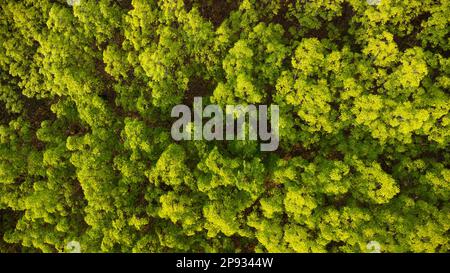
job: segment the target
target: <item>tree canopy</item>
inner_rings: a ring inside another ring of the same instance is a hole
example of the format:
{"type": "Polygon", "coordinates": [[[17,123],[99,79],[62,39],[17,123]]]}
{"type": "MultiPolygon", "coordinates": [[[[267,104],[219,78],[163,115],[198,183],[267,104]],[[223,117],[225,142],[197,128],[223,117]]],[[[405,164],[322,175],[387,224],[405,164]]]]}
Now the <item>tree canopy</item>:
{"type": "Polygon", "coordinates": [[[82,252],[368,252],[367,244],[372,241],[380,242],[382,252],[450,252],[450,246],[450,0],[386,0],[376,1],[346,0],[92,0],[0,0],[0,252],[65,252],[69,242],[79,242],[82,252]],[[197,95],[217,105],[238,104],[280,105],[280,146],[276,152],[260,152],[258,141],[174,141],[171,137],[171,108],[179,104],[191,105],[197,95]]]}

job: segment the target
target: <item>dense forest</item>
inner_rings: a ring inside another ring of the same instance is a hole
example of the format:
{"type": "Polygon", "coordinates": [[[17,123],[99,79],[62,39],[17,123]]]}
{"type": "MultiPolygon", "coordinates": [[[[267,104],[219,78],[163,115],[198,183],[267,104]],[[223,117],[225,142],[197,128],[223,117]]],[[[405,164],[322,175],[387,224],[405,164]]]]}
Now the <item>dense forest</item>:
{"type": "Polygon", "coordinates": [[[76,241],[84,252],[368,252],[368,242],[378,242],[382,252],[450,252],[450,0],[56,0],[0,0],[0,252],[67,252],[67,246],[76,241]],[[191,105],[195,97],[202,97],[205,103],[221,105],[279,105],[279,148],[272,152],[259,151],[259,140],[205,141],[176,141],[171,138],[172,108],[179,104],[191,105]]]}

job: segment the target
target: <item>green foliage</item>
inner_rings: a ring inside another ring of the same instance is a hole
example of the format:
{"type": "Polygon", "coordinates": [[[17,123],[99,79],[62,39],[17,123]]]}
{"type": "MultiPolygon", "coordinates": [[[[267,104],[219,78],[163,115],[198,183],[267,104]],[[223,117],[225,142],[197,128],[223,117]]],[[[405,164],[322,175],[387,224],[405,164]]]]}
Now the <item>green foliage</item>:
{"type": "Polygon", "coordinates": [[[367,252],[367,242],[378,241],[383,252],[448,252],[450,220],[450,79],[449,0],[382,0],[379,6],[359,0],[161,0],[101,1],[81,0],[79,5],[69,6],[65,0],[0,0],[0,252],[64,252],[69,241],[79,241],[83,252],[367,252]],[[197,95],[214,104],[277,104],[280,108],[280,148],[274,153],[261,153],[255,141],[175,142],[170,138],[172,106],[182,103],[190,106],[197,95]]]}

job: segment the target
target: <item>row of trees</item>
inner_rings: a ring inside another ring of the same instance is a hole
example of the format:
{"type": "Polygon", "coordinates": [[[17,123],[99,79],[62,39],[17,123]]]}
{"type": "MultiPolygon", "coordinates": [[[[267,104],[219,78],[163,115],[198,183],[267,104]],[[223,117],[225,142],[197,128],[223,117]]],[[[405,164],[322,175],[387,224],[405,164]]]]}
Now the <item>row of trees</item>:
{"type": "Polygon", "coordinates": [[[80,242],[82,252],[170,252],[174,251],[211,252],[365,252],[369,241],[379,241],[382,251],[449,252],[450,206],[450,85],[449,0],[382,0],[378,6],[359,0],[308,1],[238,0],[82,0],[70,4],[63,0],[0,0],[0,252],[63,252],[70,241],[80,242]],[[172,107],[180,103],[191,104],[195,95],[217,104],[276,104],[280,106],[280,148],[274,153],[261,152],[256,141],[197,141],[175,142],[170,137],[172,107]]]}

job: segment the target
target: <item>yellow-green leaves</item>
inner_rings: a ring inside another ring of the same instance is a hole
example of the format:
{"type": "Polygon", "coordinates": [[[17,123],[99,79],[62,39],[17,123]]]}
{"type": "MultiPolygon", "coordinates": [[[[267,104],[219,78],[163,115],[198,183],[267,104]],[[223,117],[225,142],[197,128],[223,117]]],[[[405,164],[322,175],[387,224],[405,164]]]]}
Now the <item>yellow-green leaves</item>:
{"type": "Polygon", "coordinates": [[[380,35],[376,36],[376,38],[370,38],[367,42],[367,46],[363,49],[363,53],[368,55],[373,58],[373,63],[378,66],[384,67],[388,67],[398,61],[398,55],[399,53],[397,45],[394,40],[392,34],[388,32],[384,32],[380,35]]]}
{"type": "Polygon", "coordinates": [[[384,172],[381,168],[379,164],[373,163],[369,166],[358,163],[357,164],[356,168],[359,174],[354,178],[352,182],[353,186],[357,191],[355,194],[356,196],[360,195],[359,200],[371,203],[380,204],[388,203],[393,197],[399,193],[399,188],[395,180],[388,174],[384,172]]]}
{"type": "Polygon", "coordinates": [[[63,252],[69,242],[79,242],[83,252],[369,252],[368,244],[379,243],[381,252],[449,252],[450,118],[449,0],[296,0],[289,1],[255,0],[83,0],[75,5],[64,0],[0,0],[0,252],[63,252]],[[259,141],[175,141],[170,136],[172,107],[178,104],[191,106],[194,97],[202,97],[205,103],[222,105],[279,105],[279,147],[275,152],[261,153],[259,141]]]}
{"type": "Polygon", "coordinates": [[[151,183],[155,183],[157,186],[161,183],[171,186],[179,186],[183,184],[191,184],[193,179],[185,163],[187,159],[186,154],[182,147],[175,144],[172,144],[166,149],[157,162],[155,168],[150,171],[149,175],[149,179],[151,183]]]}

